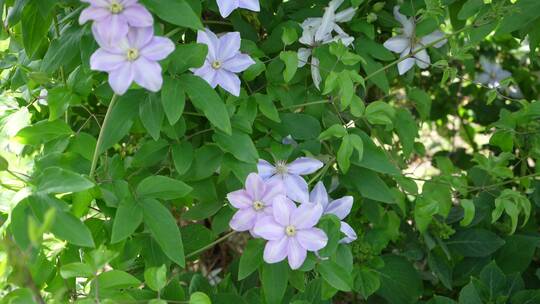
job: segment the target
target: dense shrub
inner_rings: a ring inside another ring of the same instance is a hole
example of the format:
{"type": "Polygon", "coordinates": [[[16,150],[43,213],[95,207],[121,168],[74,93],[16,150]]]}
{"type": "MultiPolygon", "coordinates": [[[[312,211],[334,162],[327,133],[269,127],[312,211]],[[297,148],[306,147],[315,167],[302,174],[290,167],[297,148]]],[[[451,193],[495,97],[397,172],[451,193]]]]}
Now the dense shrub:
{"type": "Polygon", "coordinates": [[[539,88],[540,0],[312,0],[0,0],[3,18],[0,42],[1,93],[0,174],[0,303],[372,303],[540,303],[539,233],[540,181],[536,164],[540,159],[540,117],[539,88]]]}

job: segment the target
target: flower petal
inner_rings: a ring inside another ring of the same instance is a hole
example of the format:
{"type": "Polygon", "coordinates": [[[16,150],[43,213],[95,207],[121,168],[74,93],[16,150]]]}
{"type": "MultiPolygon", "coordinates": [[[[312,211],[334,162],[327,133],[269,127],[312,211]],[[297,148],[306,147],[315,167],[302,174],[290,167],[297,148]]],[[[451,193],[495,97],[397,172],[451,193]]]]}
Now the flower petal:
{"type": "Polygon", "coordinates": [[[137,3],[127,6],[122,12],[122,15],[124,15],[129,25],[135,27],[153,27],[153,18],[149,11],[143,6],[137,3]]]}
{"type": "Polygon", "coordinates": [[[328,238],[324,231],[320,229],[316,228],[309,229],[297,230],[296,238],[300,245],[305,249],[309,251],[317,251],[323,248],[327,245],[328,238]]]}
{"type": "Polygon", "coordinates": [[[278,196],[285,196],[286,194],[285,187],[283,181],[280,179],[272,179],[267,181],[266,180],[265,191],[262,197],[262,201],[267,205],[271,205],[273,204],[273,200],[278,196]]]}
{"type": "Polygon", "coordinates": [[[99,32],[103,39],[105,45],[110,46],[114,45],[128,33],[130,29],[124,17],[116,14],[113,14],[108,17],[98,22],[94,22],[93,26],[99,27],[99,32]]]}
{"type": "Polygon", "coordinates": [[[295,204],[289,199],[282,195],[275,198],[272,205],[273,211],[273,219],[283,227],[290,225],[290,218],[292,214],[296,208],[295,204]]]}
{"type": "Polygon", "coordinates": [[[325,214],[333,214],[337,216],[340,220],[344,219],[350,212],[352,208],[353,202],[353,197],[351,196],[346,196],[339,199],[332,201],[328,206],[325,211],[325,214]]]}
{"type": "Polygon", "coordinates": [[[307,183],[301,176],[292,174],[286,174],[283,179],[287,195],[290,199],[297,202],[304,203],[308,202],[309,198],[308,186],[307,183]]]}
{"type": "Polygon", "coordinates": [[[305,175],[313,173],[319,169],[323,166],[322,162],[316,159],[308,157],[300,157],[295,160],[291,163],[287,165],[288,172],[292,174],[299,175],[305,175]]]}
{"type": "Polygon", "coordinates": [[[275,263],[279,262],[283,260],[287,257],[287,253],[289,238],[283,236],[281,239],[270,241],[269,240],[265,246],[263,255],[264,261],[268,263],[275,263]]]}
{"type": "Polygon", "coordinates": [[[246,191],[250,196],[252,198],[255,200],[261,200],[264,193],[266,189],[266,186],[262,179],[258,174],[254,173],[250,173],[247,178],[245,183],[246,191]]]}
{"type": "Polygon", "coordinates": [[[162,73],[162,69],[160,65],[155,61],[151,61],[143,57],[140,57],[135,61],[133,63],[134,79],[136,83],[152,92],[156,92],[160,90],[163,83],[162,73]]]}
{"type": "Polygon", "coordinates": [[[239,0],[216,0],[219,9],[220,15],[224,18],[228,17],[232,11],[239,7],[239,0]]]}
{"type": "Polygon", "coordinates": [[[341,11],[335,15],[335,22],[341,23],[342,22],[346,22],[350,21],[354,17],[356,10],[356,8],[353,8],[351,7],[341,11]]]}
{"type": "Polygon", "coordinates": [[[275,174],[275,167],[272,165],[267,161],[263,159],[259,159],[257,166],[257,168],[259,176],[263,178],[263,179],[267,179],[271,177],[271,176],[275,174]]]}
{"type": "Polygon", "coordinates": [[[259,236],[264,239],[272,241],[273,240],[278,240],[285,237],[285,230],[283,226],[276,222],[272,216],[266,216],[256,221],[253,231],[259,236]]]}
{"type": "Polygon", "coordinates": [[[319,59],[313,56],[311,58],[311,74],[313,82],[315,86],[319,91],[320,89],[320,84],[322,81],[322,79],[319,68],[319,59]]]}
{"type": "Polygon", "coordinates": [[[298,51],[298,67],[302,67],[306,65],[308,62],[309,58],[311,55],[311,49],[305,48],[299,48],[298,51]]]}
{"type": "MultiPolygon", "coordinates": [[[[400,75],[402,75],[404,74],[414,66],[415,60],[413,57],[410,57],[398,63],[398,70],[400,75]]],[[[411,48],[407,48],[401,53],[400,57],[402,58],[409,55],[410,49],[411,48]]]]}
{"type": "Polygon", "coordinates": [[[93,53],[90,59],[90,66],[92,70],[102,71],[109,72],[117,69],[123,64],[127,63],[125,56],[117,54],[111,53],[101,48],[93,53]]]}
{"type": "Polygon", "coordinates": [[[341,221],[340,231],[345,234],[345,237],[340,240],[339,242],[342,243],[350,243],[355,240],[357,239],[357,235],[353,228],[350,225],[343,221],[341,221]]]}
{"type": "Polygon", "coordinates": [[[410,46],[410,41],[407,37],[403,36],[399,35],[401,36],[396,36],[389,39],[383,44],[384,47],[389,50],[396,53],[402,53],[406,48],[410,46]]]}
{"type": "Polygon", "coordinates": [[[327,191],[324,185],[320,180],[314,187],[311,192],[310,194],[309,201],[311,203],[321,204],[323,208],[325,211],[328,204],[328,196],[327,191]]]}
{"type": "Polygon", "coordinates": [[[239,0],[239,4],[238,7],[246,9],[253,11],[258,12],[260,11],[260,7],[259,0],[239,0]]]}
{"type": "Polygon", "coordinates": [[[82,11],[79,17],[79,24],[83,24],[89,21],[90,20],[100,21],[107,17],[111,14],[110,11],[104,8],[100,7],[99,7],[92,6],[88,7],[82,11]]]}
{"type": "Polygon", "coordinates": [[[240,49],[241,42],[240,33],[238,32],[229,32],[219,37],[219,52],[216,57],[220,59],[220,61],[224,62],[232,58],[238,54],[240,49]]]}
{"type": "MultiPolygon", "coordinates": [[[[207,57],[211,63],[213,61],[217,58],[216,57],[217,53],[219,49],[220,41],[218,37],[211,31],[209,29],[205,29],[204,31],[199,30],[197,33],[197,43],[206,44],[208,47],[208,52],[207,57]]],[[[221,2],[228,2],[228,0],[225,0],[221,2]]]]}
{"type": "Polygon", "coordinates": [[[163,37],[153,37],[151,41],[140,50],[140,54],[150,60],[158,61],[166,58],[169,54],[173,52],[175,48],[174,43],[170,39],[163,37]]]}
{"type": "Polygon", "coordinates": [[[250,67],[251,65],[255,64],[255,61],[248,55],[239,53],[234,56],[228,59],[222,63],[222,68],[230,72],[237,73],[243,72],[244,71],[250,67]]]}
{"type": "Polygon", "coordinates": [[[415,24],[414,26],[413,18],[408,18],[404,15],[399,12],[399,6],[394,6],[393,13],[394,11],[394,17],[402,24],[405,36],[410,37],[413,35],[415,24]]]}
{"type": "Polygon", "coordinates": [[[298,229],[307,229],[311,228],[317,224],[322,215],[323,211],[322,205],[318,204],[314,204],[306,203],[307,204],[302,204],[292,212],[291,217],[290,223],[298,229]]]}
{"type": "Polygon", "coordinates": [[[429,67],[431,63],[430,60],[430,58],[425,48],[414,55],[414,56],[416,59],[416,63],[420,68],[424,69],[429,67]]]}
{"type": "MultiPolygon", "coordinates": [[[[421,38],[421,45],[422,43],[425,47],[426,46],[444,37],[444,33],[440,31],[437,30],[421,38]]],[[[444,40],[440,41],[434,45],[432,45],[436,48],[438,48],[444,45],[447,41],[445,38],[444,40]]]]}
{"type": "Polygon", "coordinates": [[[232,206],[238,209],[251,208],[253,203],[252,199],[245,190],[236,190],[238,191],[234,191],[227,194],[227,198],[229,202],[230,202],[232,206]]]}
{"type": "Polygon", "coordinates": [[[290,268],[294,270],[300,268],[306,259],[307,253],[306,249],[303,248],[296,239],[297,238],[289,238],[287,249],[288,263],[289,261],[290,268]]]}
{"type": "Polygon", "coordinates": [[[91,6],[104,7],[106,7],[105,8],[109,6],[109,2],[108,4],[107,0],[81,0],[81,2],[89,3],[91,6]]]}
{"type": "Polygon", "coordinates": [[[238,231],[246,231],[252,229],[255,223],[256,218],[258,214],[251,208],[247,208],[245,209],[241,209],[236,212],[233,216],[229,223],[229,225],[233,230],[238,231]]]}
{"type": "Polygon", "coordinates": [[[204,79],[208,84],[214,88],[218,85],[215,81],[215,78],[217,74],[215,69],[211,67],[207,60],[203,65],[202,67],[196,69],[192,69],[194,75],[198,76],[204,79]]]}
{"type": "Polygon", "coordinates": [[[222,69],[218,69],[220,70],[216,70],[216,75],[214,79],[215,82],[225,90],[235,96],[239,96],[240,94],[240,90],[241,82],[239,78],[236,74],[226,71],[222,69]]]}
{"type": "Polygon", "coordinates": [[[147,27],[141,28],[133,27],[131,28],[130,28],[128,33],[127,36],[130,47],[135,48],[139,49],[137,50],[142,50],[146,45],[150,43],[154,37],[153,32],[153,28],[151,27],[147,27]]]}
{"type": "Polygon", "coordinates": [[[119,67],[119,68],[109,72],[109,83],[114,92],[119,95],[123,95],[128,89],[133,81],[134,77],[134,73],[133,68],[131,63],[127,62],[119,67]]]}

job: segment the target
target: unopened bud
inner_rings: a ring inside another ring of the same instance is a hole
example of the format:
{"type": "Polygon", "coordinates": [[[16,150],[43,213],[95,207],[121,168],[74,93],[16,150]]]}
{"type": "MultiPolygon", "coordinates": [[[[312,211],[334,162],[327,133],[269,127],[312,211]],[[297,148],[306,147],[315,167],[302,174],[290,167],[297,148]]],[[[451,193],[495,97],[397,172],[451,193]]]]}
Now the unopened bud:
{"type": "Polygon", "coordinates": [[[382,10],[384,8],[385,4],[384,2],[378,2],[373,5],[373,11],[377,12],[382,10]]]}
{"type": "Polygon", "coordinates": [[[377,20],[378,17],[377,16],[375,13],[369,13],[366,18],[367,18],[367,21],[368,23],[372,23],[377,20]]]}

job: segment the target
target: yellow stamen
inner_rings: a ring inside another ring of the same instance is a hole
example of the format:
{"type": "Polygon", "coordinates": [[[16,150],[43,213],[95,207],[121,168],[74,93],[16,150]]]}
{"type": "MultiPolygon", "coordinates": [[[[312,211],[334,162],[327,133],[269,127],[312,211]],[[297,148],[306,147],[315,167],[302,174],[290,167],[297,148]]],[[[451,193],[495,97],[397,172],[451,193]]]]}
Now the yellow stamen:
{"type": "Polygon", "coordinates": [[[285,228],[285,230],[286,234],[291,237],[292,235],[293,237],[296,233],[296,228],[294,226],[290,225],[285,228]]]}
{"type": "Polygon", "coordinates": [[[138,49],[132,48],[131,48],[127,50],[126,58],[127,56],[128,61],[132,61],[136,60],[139,56],[139,52],[138,49]]]}
{"type": "Polygon", "coordinates": [[[217,69],[221,68],[221,64],[222,66],[221,62],[216,60],[217,61],[213,61],[212,63],[212,67],[213,69],[217,69]]]}
{"type": "Polygon", "coordinates": [[[122,12],[124,8],[117,0],[112,0],[110,3],[109,10],[114,14],[118,14],[122,12]]]}
{"type": "Polygon", "coordinates": [[[256,211],[262,211],[260,210],[264,209],[264,203],[260,201],[256,201],[254,202],[253,203],[253,209],[256,211]]]}

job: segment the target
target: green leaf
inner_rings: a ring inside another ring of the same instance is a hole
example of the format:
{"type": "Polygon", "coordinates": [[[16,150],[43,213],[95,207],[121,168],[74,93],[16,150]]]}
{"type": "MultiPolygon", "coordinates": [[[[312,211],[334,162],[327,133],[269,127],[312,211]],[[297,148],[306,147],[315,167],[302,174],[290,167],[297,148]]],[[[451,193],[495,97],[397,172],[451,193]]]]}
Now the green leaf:
{"type": "Polygon", "coordinates": [[[361,267],[358,272],[354,284],[354,290],[360,293],[360,294],[365,300],[371,295],[378,290],[380,286],[380,282],[379,275],[375,271],[365,267],[361,267]]]}
{"type": "Polygon", "coordinates": [[[227,109],[221,98],[219,96],[206,81],[196,76],[187,74],[183,74],[180,78],[185,90],[190,98],[194,106],[203,112],[210,122],[218,128],[227,134],[231,134],[232,130],[230,120],[227,109]]]}
{"type": "Polygon", "coordinates": [[[232,154],[236,158],[241,161],[248,163],[255,163],[258,161],[259,157],[258,153],[253,142],[252,141],[250,136],[236,130],[233,130],[232,134],[228,135],[221,132],[216,132],[213,136],[213,138],[216,143],[223,150],[232,154]]]}
{"type": "Polygon", "coordinates": [[[390,303],[416,303],[422,294],[423,290],[423,285],[419,274],[408,260],[402,257],[393,255],[383,256],[384,268],[379,269],[381,285],[377,293],[379,295],[385,299],[390,303]]]}
{"type": "Polygon", "coordinates": [[[265,244],[262,240],[258,239],[250,239],[247,243],[241,256],[240,257],[238,275],[238,279],[242,280],[247,277],[257,269],[263,262],[263,253],[265,244]]]}
{"type": "Polygon", "coordinates": [[[318,266],[318,270],[322,277],[328,284],[337,289],[343,291],[352,291],[352,278],[351,273],[346,270],[338,264],[330,260],[323,260],[318,266]]]}
{"type": "Polygon", "coordinates": [[[352,155],[353,151],[353,148],[350,137],[349,135],[345,135],[342,139],[342,141],[337,153],[337,161],[340,168],[345,175],[348,171],[350,167],[350,159],[352,155]]]}
{"type": "Polygon", "coordinates": [[[58,38],[53,40],[50,45],[41,63],[40,70],[49,74],[51,74],[59,68],[59,67],[72,61],[80,52],[79,48],[84,32],[77,27],[70,27],[65,30],[58,38]]]}
{"type": "Polygon", "coordinates": [[[169,200],[180,198],[185,196],[192,191],[191,187],[181,181],[165,176],[156,175],[154,176],[150,176],[141,181],[137,187],[137,194],[141,197],[169,200]]]}
{"type": "Polygon", "coordinates": [[[294,76],[296,72],[298,65],[298,56],[296,52],[292,51],[282,51],[279,56],[281,60],[285,63],[285,69],[283,73],[283,75],[285,82],[290,82],[294,76]]]}
{"type": "Polygon", "coordinates": [[[24,6],[22,17],[22,40],[26,53],[29,58],[32,58],[46,37],[53,18],[50,14],[44,17],[39,8],[34,1],[24,6]]]}
{"type": "Polygon", "coordinates": [[[36,177],[35,181],[38,192],[49,193],[62,193],[79,192],[94,187],[94,183],[90,180],[82,175],[57,167],[49,167],[44,170],[36,177]]]}
{"type": "Polygon", "coordinates": [[[350,137],[351,143],[353,147],[357,152],[358,156],[358,161],[362,161],[364,153],[364,146],[362,138],[356,134],[350,134],[350,137]]]}
{"type": "Polygon", "coordinates": [[[0,171],[4,171],[8,170],[9,166],[9,164],[7,160],[2,156],[0,154],[0,171]]]}
{"type": "Polygon", "coordinates": [[[187,71],[191,68],[197,68],[202,66],[206,58],[208,51],[208,47],[206,44],[191,43],[187,44],[178,44],[174,52],[169,56],[170,60],[170,70],[176,74],[180,74],[187,71]]]}
{"type": "Polygon", "coordinates": [[[190,168],[192,164],[194,156],[193,146],[190,142],[186,141],[186,142],[177,143],[172,146],[172,155],[175,168],[178,174],[182,175],[187,172],[190,168]]]}
{"type": "Polygon", "coordinates": [[[212,303],[210,299],[205,293],[197,291],[190,295],[189,304],[210,304],[212,303]]]}
{"type": "Polygon", "coordinates": [[[180,80],[169,77],[164,77],[164,81],[161,93],[161,101],[163,109],[166,115],[170,125],[174,125],[180,118],[183,112],[185,104],[185,93],[180,82],[180,80]]]}
{"type": "Polygon", "coordinates": [[[281,304],[286,291],[288,279],[289,271],[288,265],[284,261],[277,263],[271,264],[263,263],[261,270],[261,278],[262,288],[264,292],[266,303],[271,304],[281,304]]]}
{"type": "Polygon", "coordinates": [[[277,110],[275,105],[270,96],[258,93],[254,95],[254,97],[259,106],[259,109],[263,115],[272,120],[276,122],[281,122],[278,111],[277,110]]]}
{"type": "Polygon", "coordinates": [[[347,176],[349,177],[348,179],[360,193],[363,197],[382,202],[391,204],[395,204],[395,199],[392,193],[384,181],[374,172],[370,170],[356,167],[352,167],[349,172],[347,176]]]}
{"type": "Polygon", "coordinates": [[[167,281],[167,270],[166,265],[162,265],[159,267],[152,267],[145,269],[144,274],[145,282],[148,287],[155,291],[159,291],[163,289],[166,285],[167,281]]]}
{"type": "Polygon", "coordinates": [[[482,0],[467,0],[463,6],[462,7],[458,14],[458,19],[463,20],[465,20],[470,17],[476,14],[484,5],[484,1],[482,0]]]}
{"type": "Polygon", "coordinates": [[[462,220],[460,221],[460,225],[464,227],[469,225],[472,221],[474,219],[475,213],[475,208],[473,200],[463,199],[459,202],[464,211],[464,216],[462,220]]]}
{"type": "Polygon", "coordinates": [[[94,274],[91,266],[87,264],[78,262],[68,264],[64,265],[60,268],[60,274],[62,278],[67,279],[77,277],[83,277],[85,278],[92,277],[94,274]]]}
{"type": "Polygon", "coordinates": [[[415,138],[418,134],[418,128],[416,122],[414,118],[409,111],[403,108],[399,108],[396,110],[395,123],[395,130],[400,140],[403,150],[404,157],[408,157],[411,153],[413,151],[415,138]]]}
{"type": "Polygon", "coordinates": [[[23,144],[32,145],[37,145],[56,139],[60,137],[64,137],[72,134],[72,131],[68,125],[62,120],[56,120],[54,121],[41,121],[29,126],[22,129],[16,134],[15,139],[19,142],[23,144]]]}
{"type": "Polygon", "coordinates": [[[285,26],[284,25],[283,30],[281,37],[282,42],[286,45],[290,45],[294,43],[298,38],[298,34],[295,28],[291,26],[285,26]]]}
{"type": "Polygon", "coordinates": [[[185,261],[183,245],[181,235],[175,219],[166,207],[164,207],[159,201],[152,199],[146,199],[142,201],[143,211],[143,216],[144,222],[150,231],[153,237],[160,246],[163,251],[169,258],[182,267],[185,267],[185,261]]]}
{"type": "Polygon", "coordinates": [[[291,135],[295,139],[304,140],[317,138],[320,133],[321,129],[320,124],[318,120],[312,116],[306,114],[292,113],[287,113],[280,115],[282,124],[287,133],[291,135]]]}
{"type": "Polygon", "coordinates": [[[376,145],[373,141],[368,135],[363,132],[358,132],[358,135],[361,139],[363,143],[363,156],[361,160],[357,160],[353,159],[352,163],[361,167],[369,169],[380,173],[394,175],[398,175],[402,172],[394,164],[389,158],[389,156],[383,149],[376,145]]]}
{"type": "Polygon", "coordinates": [[[394,108],[387,103],[380,101],[376,101],[369,104],[368,105],[365,110],[365,116],[368,121],[373,124],[377,124],[386,125],[392,126],[394,117],[395,116],[395,112],[394,108]]]}
{"type": "Polygon", "coordinates": [[[459,231],[450,238],[445,244],[451,249],[466,257],[482,257],[490,255],[504,245],[505,241],[492,232],[481,228],[473,228],[459,231]]]}
{"type": "Polygon", "coordinates": [[[462,289],[459,294],[459,303],[462,304],[481,304],[485,303],[482,300],[480,295],[472,281],[464,287],[462,289]]]}
{"type": "Polygon", "coordinates": [[[140,103],[139,110],[139,116],[145,128],[154,140],[159,140],[161,128],[164,116],[163,108],[157,94],[148,94],[146,100],[140,103]]]}
{"type": "Polygon", "coordinates": [[[329,128],[321,133],[318,138],[320,140],[326,140],[333,137],[340,138],[346,135],[347,133],[346,129],[340,124],[334,124],[329,128]]]}
{"type": "Polygon", "coordinates": [[[57,119],[64,115],[65,111],[68,109],[69,105],[74,105],[80,103],[81,99],[80,97],[67,88],[62,86],[58,86],[48,91],[47,99],[50,111],[49,120],[52,121],[57,119]]]}
{"type": "Polygon", "coordinates": [[[429,119],[430,115],[432,100],[431,102],[431,98],[425,91],[415,88],[411,88],[408,92],[408,96],[414,103],[418,112],[420,115],[421,119],[425,121],[429,119]]]}
{"type": "Polygon", "coordinates": [[[181,228],[181,234],[189,237],[184,239],[183,243],[185,254],[189,255],[198,250],[206,246],[215,241],[217,237],[215,233],[211,230],[203,225],[199,224],[190,224],[181,228]]]}
{"type": "Polygon", "coordinates": [[[119,242],[123,240],[132,234],[138,227],[142,222],[143,218],[143,214],[141,206],[137,205],[132,197],[128,196],[120,202],[116,212],[113,224],[111,238],[111,243],[113,244],[119,242]]]}
{"type": "Polygon", "coordinates": [[[521,273],[527,269],[532,261],[537,247],[540,243],[540,238],[536,236],[515,234],[507,236],[504,239],[505,243],[496,254],[496,262],[503,271],[508,274],[517,272],[521,273]]]}
{"type": "Polygon", "coordinates": [[[130,274],[126,272],[118,270],[112,270],[105,272],[101,273],[97,278],[97,284],[94,284],[93,288],[99,288],[101,295],[101,290],[114,289],[123,289],[136,287],[140,285],[141,283],[137,278],[130,274]]]}
{"type": "Polygon", "coordinates": [[[142,0],[141,2],[151,11],[157,15],[160,18],[172,24],[197,30],[202,30],[203,28],[199,15],[194,10],[187,0],[142,0]],[[177,13],[182,11],[182,14],[177,13]]]}

